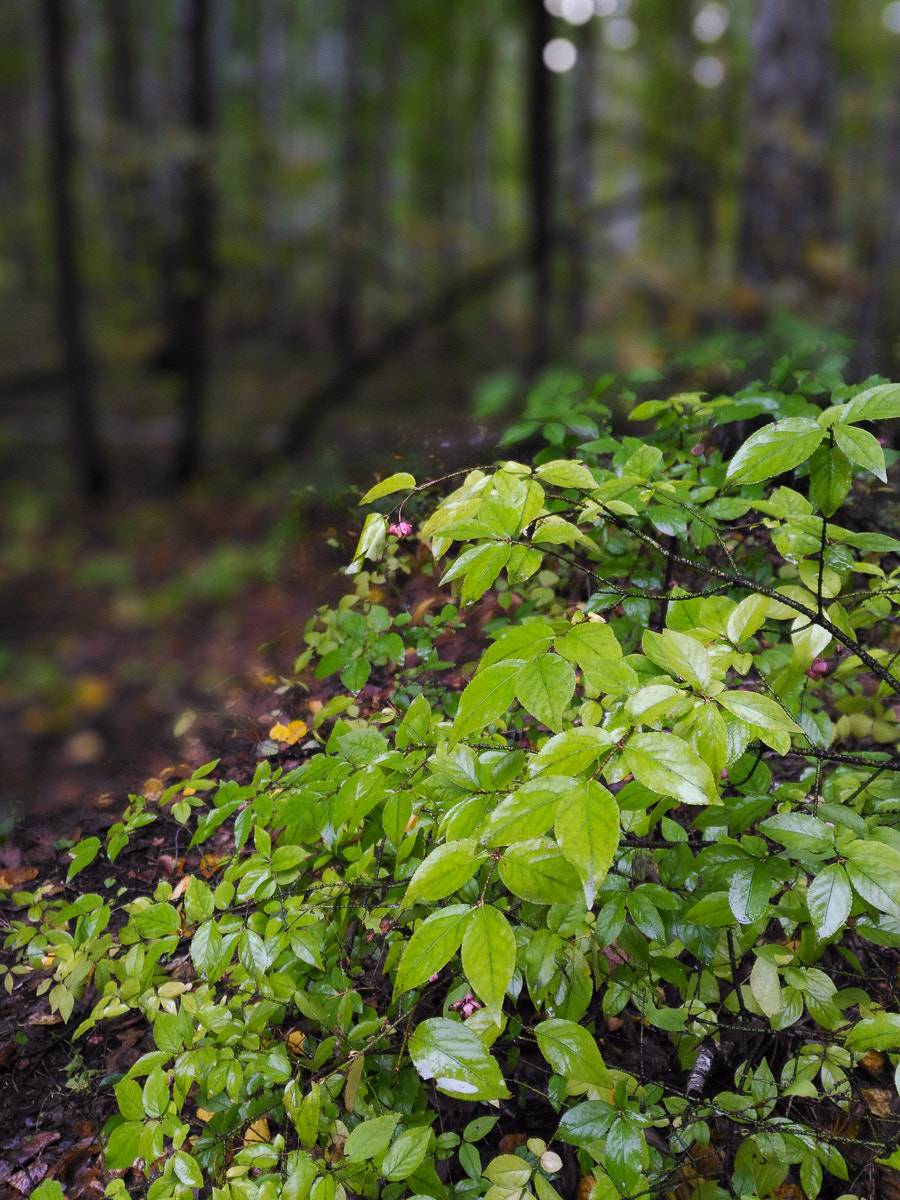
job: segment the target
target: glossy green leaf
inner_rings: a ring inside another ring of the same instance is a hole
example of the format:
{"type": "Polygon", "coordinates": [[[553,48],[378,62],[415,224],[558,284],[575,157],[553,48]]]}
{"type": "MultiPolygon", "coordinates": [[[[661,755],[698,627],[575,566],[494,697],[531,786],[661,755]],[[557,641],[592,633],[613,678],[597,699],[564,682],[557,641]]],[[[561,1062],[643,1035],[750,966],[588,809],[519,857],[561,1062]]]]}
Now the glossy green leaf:
{"type": "Polygon", "coordinates": [[[142,1090],[137,1080],[126,1078],[115,1084],[115,1093],[120,1112],[129,1121],[139,1121],[143,1119],[144,1113],[142,1090]]]}
{"type": "Polygon", "coordinates": [[[499,1009],[512,978],[516,960],[516,940],[507,918],[497,909],[489,905],[479,905],[468,918],[462,942],[462,965],[464,973],[475,992],[489,1009],[499,1009]]]}
{"type": "Polygon", "coordinates": [[[344,1144],[343,1153],[350,1162],[360,1162],[374,1158],[385,1150],[390,1142],[399,1119],[399,1114],[390,1114],[385,1116],[369,1119],[362,1122],[351,1131],[344,1144]]]}
{"type": "Polygon", "coordinates": [[[753,692],[741,691],[726,691],[718,694],[715,698],[720,705],[748,724],[763,729],[781,731],[789,734],[802,732],[800,727],[771,697],[753,692]]]}
{"type": "Polygon", "coordinates": [[[370,513],[366,518],[360,538],[352,562],[345,570],[348,575],[356,573],[360,570],[363,562],[366,558],[376,561],[380,559],[383,553],[386,540],[387,528],[387,522],[386,518],[377,513],[370,513]]]}
{"type": "Polygon", "coordinates": [[[582,884],[575,870],[555,843],[543,838],[536,838],[530,841],[517,842],[506,850],[499,860],[499,870],[502,881],[515,896],[541,904],[574,903],[582,894],[582,884]]]}
{"type": "Polygon", "coordinates": [[[180,929],[180,916],[173,905],[165,903],[157,903],[136,914],[132,919],[135,928],[146,938],[162,937],[174,933],[180,929]]]}
{"type": "Polygon", "coordinates": [[[553,826],[560,800],[577,782],[570,777],[555,774],[528,781],[498,804],[490,814],[480,833],[481,843],[491,846],[500,846],[519,841],[532,839],[545,833],[553,826]]]}
{"type": "Polygon", "coordinates": [[[524,1159],[515,1155],[505,1154],[494,1157],[483,1172],[484,1176],[492,1182],[497,1188],[510,1197],[517,1195],[520,1189],[527,1185],[532,1175],[532,1169],[524,1159]]]}
{"type": "Polygon", "coordinates": [[[780,1012],[782,1007],[782,991],[778,968],[774,963],[763,957],[757,957],[752,968],[749,984],[753,997],[767,1016],[774,1016],[780,1012]]]}
{"type": "Polygon", "coordinates": [[[564,636],[557,639],[554,647],[560,655],[577,666],[582,671],[587,682],[596,689],[603,690],[610,664],[621,665],[616,662],[622,657],[622,650],[611,628],[604,622],[588,620],[573,626],[564,636]]]}
{"type": "Polygon", "coordinates": [[[570,1020],[560,1019],[544,1020],[536,1025],[534,1031],[542,1054],[556,1072],[572,1083],[607,1089],[612,1086],[613,1080],[603,1060],[596,1042],[587,1029],[570,1020]]]}
{"type": "Polygon", "coordinates": [[[823,867],[811,882],[807,891],[807,902],[811,919],[820,939],[831,937],[844,926],[852,908],[852,892],[846,871],[840,864],[832,863],[823,867]]]}
{"type": "Polygon", "coordinates": [[[196,1160],[190,1155],[182,1151],[176,1151],[172,1158],[173,1171],[179,1181],[184,1185],[194,1188],[200,1188],[204,1186],[204,1177],[196,1160]]]}
{"type": "Polygon", "coordinates": [[[398,1181],[406,1179],[415,1172],[424,1160],[433,1136],[431,1128],[421,1126],[405,1131],[388,1148],[380,1168],[380,1174],[389,1181],[398,1181]]]}
{"type": "Polygon", "coordinates": [[[607,754],[617,739],[607,730],[592,726],[584,726],[568,730],[549,739],[529,762],[528,769],[531,775],[543,774],[576,776],[594,765],[599,758],[607,754]]]}
{"type": "Polygon", "coordinates": [[[770,600],[766,596],[753,595],[743,598],[729,615],[726,622],[726,635],[731,642],[737,645],[757,632],[765,622],[770,604],[770,600]]]}
{"type": "Polygon", "coordinates": [[[140,1157],[139,1150],[140,1139],[144,1132],[145,1127],[143,1121],[127,1121],[113,1129],[106,1147],[104,1159],[106,1169],[118,1169],[129,1170],[133,1168],[136,1160],[140,1157]]]}
{"type": "Polygon", "coordinates": [[[428,855],[415,871],[403,899],[403,906],[408,908],[417,902],[438,900],[455,892],[467,882],[478,870],[484,857],[476,842],[470,839],[462,839],[440,845],[428,855]]]}
{"type": "Polygon", "coordinates": [[[739,863],[734,867],[729,888],[729,904],[736,920],[744,926],[759,920],[766,914],[773,883],[771,871],[765,860],[752,860],[739,863]]]}
{"type": "Polygon", "coordinates": [[[702,692],[708,688],[712,678],[709,654],[703,644],[689,635],[667,628],[661,634],[661,647],[668,666],[676,675],[702,692]]]}
{"type": "Polygon", "coordinates": [[[833,429],[834,438],[837,445],[851,463],[873,473],[883,482],[887,482],[884,453],[877,439],[869,432],[857,426],[836,424],[833,429]]]}
{"type": "Polygon", "coordinates": [[[615,800],[605,787],[594,781],[586,781],[578,784],[569,790],[559,803],[555,824],[556,837],[566,858],[575,868],[583,885],[585,904],[588,909],[592,908],[598,887],[607,874],[619,843],[619,811],[615,800]]]}
{"type": "Polygon", "coordinates": [[[629,739],[622,751],[622,763],[645,786],[662,795],[672,796],[684,803],[705,805],[718,802],[716,788],[709,767],[689,744],[677,736],[666,733],[636,733],[629,739]]]}
{"type": "Polygon", "coordinates": [[[856,1021],[846,1035],[845,1044],[848,1050],[861,1055],[871,1050],[884,1051],[900,1050],[900,1014],[892,1012],[880,1012],[871,1017],[856,1021]]]}
{"type": "Polygon", "coordinates": [[[521,660],[504,660],[477,673],[462,693],[453,727],[453,737],[458,739],[483,728],[507,712],[515,697],[517,675],[523,664],[521,660]]]}
{"type": "Polygon", "coordinates": [[[535,475],[545,483],[565,488],[572,487],[584,490],[592,490],[596,488],[597,482],[589,468],[577,460],[567,460],[561,459],[541,464],[535,468],[535,475]]]}
{"type": "Polygon", "coordinates": [[[879,910],[900,919],[900,851],[890,846],[868,839],[856,839],[844,849],[847,874],[852,885],[862,898],[879,910]]]}
{"type": "Polygon", "coordinates": [[[497,1062],[485,1048],[479,1036],[459,1022],[443,1018],[430,1018],[420,1023],[413,1032],[408,1047],[410,1056],[421,1078],[427,1080],[434,1079],[437,1089],[459,1100],[476,1100],[487,1101],[507,1098],[508,1092],[497,1062]]]}
{"type": "Polygon", "coordinates": [[[555,732],[561,732],[563,712],[571,700],[575,689],[575,673],[569,663],[557,655],[543,654],[524,665],[516,676],[516,696],[526,710],[555,732]]]}
{"type": "Polygon", "coordinates": [[[810,814],[795,812],[775,815],[762,821],[759,826],[760,832],[784,845],[790,850],[812,854],[824,854],[834,845],[834,834],[832,829],[821,819],[810,814]]]}
{"type": "Polygon", "coordinates": [[[72,860],[69,866],[65,882],[71,882],[74,876],[96,859],[101,846],[101,840],[96,837],[90,837],[79,842],[72,852],[72,860]]]}
{"type": "Polygon", "coordinates": [[[850,400],[844,407],[844,422],[852,422],[867,420],[884,420],[900,417],[900,385],[893,383],[886,383],[864,390],[850,400]]]}
{"type": "Polygon", "coordinates": [[[416,487],[416,482],[414,476],[407,472],[399,472],[391,475],[371,488],[362,498],[359,504],[364,505],[400,491],[410,491],[416,487]]]}
{"type": "Polygon", "coordinates": [[[406,944],[400,959],[394,985],[394,996],[417,987],[439,971],[453,956],[461,945],[468,917],[471,911],[469,905],[453,905],[432,914],[418,925],[406,944]]]}
{"type": "Polygon", "coordinates": [[[726,475],[727,482],[746,484],[760,482],[791,470],[806,460],[820,444],[826,432],[815,420],[804,417],[793,417],[773,423],[754,433],[745,441],[729,464],[726,475]]]}
{"type": "Polygon", "coordinates": [[[479,544],[464,551],[450,568],[446,571],[441,580],[443,585],[458,577],[462,577],[462,582],[460,595],[463,604],[469,604],[480,598],[493,584],[509,558],[510,546],[504,542],[491,542],[484,544],[479,544]]]}
{"type": "Polygon", "coordinates": [[[822,444],[810,458],[810,498],[824,516],[829,517],[840,508],[849,492],[852,481],[852,471],[846,455],[838,447],[822,444]]]}
{"type": "Polygon", "coordinates": [[[169,1086],[166,1074],[159,1067],[155,1067],[147,1076],[142,1092],[142,1101],[145,1114],[151,1117],[162,1117],[166,1110],[170,1097],[169,1086]]]}
{"type": "Polygon", "coordinates": [[[554,640],[554,632],[550,623],[542,619],[538,619],[511,626],[502,633],[488,648],[481,657],[479,661],[476,677],[481,674],[491,665],[507,660],[516,660],[520,663],[528,662],[549,650],[554,640]]]}

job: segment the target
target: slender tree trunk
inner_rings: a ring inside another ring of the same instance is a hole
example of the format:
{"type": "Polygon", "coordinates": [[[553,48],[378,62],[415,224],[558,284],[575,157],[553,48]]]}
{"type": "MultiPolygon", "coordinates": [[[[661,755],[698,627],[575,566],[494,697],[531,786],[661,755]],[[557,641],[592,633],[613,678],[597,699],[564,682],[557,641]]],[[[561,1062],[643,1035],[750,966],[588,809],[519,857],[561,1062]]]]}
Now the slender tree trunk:
{"type": "Polygon", "coordinates": [[[758,0],[752,38],[754,58],[750,90],[750,117],[741,191],[738,243],[738,273],[751,284],[766,284],[785,278],[808,278],[809,253],[830,236],[832,195],[828,157],[832,101],[832,65],[830,47],[830,0],[758,0]]]}
{"type": "Polygon", "coordinates": [[[395,269],[394,259],[396,235],[394,205],[396,194],[395,162],[397,153],[398,101],[400,75],[395,64],[403,59],[402,40],[404,29],[392,0],[373,0],[372,6],[377,20],[378,36],[376,106],[373,118],[374,126],[371,149],[371,193],[370,238],[377,257],[377,284],[389,296],[393,290],[395,269]]]}
{"type": "Polygon", "coordinates": [[[552,78],[543,61],[543,50],[550,37],[550,16],[541,0],[524,0],[529,19],[525,46],[526,96],[526,172],[532,287],[529,358],[533,367],[540,366],[548,356],[553,301],[552,252],[551,236],[554,214],[556,165],[555,161],[552,78]]]}
{"type": "MultiPolygon", "coordinates": [[[[880,195],[881,201],[876,218],[861,233],[861,264],[864,270],[867,287],[856,310],[854,368],[861,378],[875,372],[895,378],[900,357],[900,307],[900,86],[895,86],[890,99],[890,108],[882,130],[880,195]]],[[[900,442],[895,435],[894,449],[900,442]]]]}
{"type": "Polygon", "coordinates": [[[213,269],[213,200],[210,176],[210,143],[213,124],[213,87],[210,36],[211,0],[183,0],[183,31],[186,78],[184,122],[193,139],[193,147],[184,164],[181,173],[180,219],[181,229],[174,310],[177,356],[181,372],[181,430],[172,473],[175,484],[183,484],[198,472],[202,454],[209,365],[208,316],[213,269]]]}
{"type": "Polygon", "coordinates": [[[135,17],[132,0],[105,0],[102,8],[109,58],[107,78],[108,108],[111,120],[110,138],[111,162],[106,182],[113,219],[112,234],[125,261],[131,263],[138,262],[147,237],[146,168],[139,155],[142,143],[141,114],[138,83],[135,17]]]}
{"type": "Polygon", "coordinates": [[[66,0],[43,0],[42,10],[48,104],[49,160],[49,183],[56,276],[57,324],[64,357],[69,424],[75,461],[85,496],[94,502],[108,492],[109,478],[101,448],[91,391],[90,366],[84,323],[84,297],[78,262],[78,232],[73,183],[75,144],[72,120],[72,104],[68,73],[68,29],[66,19],[66,0]]]}
{"type": "Polygon", "coordinates": [[[567,300],[568,314],[568,334],[574,336],[581,332],[586,322],[590,285],[590,262],[591,258],[589,210],[594,190],[593,156],[597,78],[597,21],[589,21],[580,30],[577,61],[575,67],[571,143],[571,171],[570,192],[573,211],[569,287],[567,300]]]}
{"type": "Polygon", "coordinates": [[[333,318],[333,334],[336,353],[342,359],[352,356],[359,342],[361,318],[363,214],[365,202],[363,183],[364,132],[363,127],[363,56],[367,8],[372,0],[344,0],[343,55],[343,102],[342,127],[338,166],[340,193],[336,232],[338,241],[333,318]]]}
{"type": "Polygon", "coordinates": [[[0,207],[3,213],[3,251],[16,266],[19,284],[26,290],[36,285],[36,260],[26,214],[23,210],[22,199],[27,190],[26,168],[27,148],[31,144],[33,132],[28,73],[27,21],[22,1],[0,6],[0,43],[3,47],[6,63],[0,81],[0,207]]]}

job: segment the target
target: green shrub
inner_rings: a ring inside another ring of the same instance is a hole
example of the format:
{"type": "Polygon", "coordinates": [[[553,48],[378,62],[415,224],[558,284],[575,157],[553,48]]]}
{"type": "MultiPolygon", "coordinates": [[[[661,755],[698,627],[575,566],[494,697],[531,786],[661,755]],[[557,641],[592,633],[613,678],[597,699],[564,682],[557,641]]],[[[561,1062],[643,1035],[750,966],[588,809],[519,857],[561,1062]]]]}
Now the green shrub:
{"type": "MultiPolygon", "coordinates": [[[[829,397],[804,389],[751,388],[734,399],[680,396],[639,406],[633,416],[658,423],[651,439],[615,438],[597,428],[573,457],[471,470],[417,529],[464,607],[498,585],[533,600],[507,607],[452,713],[437,689],[409,690],[401,652],[412,630],[384,607],[354,600],[309,626],[304,661],[355,691],[391,661],[398,703],[368,714],[361,703],[319,728],[316,750],[291,771],[260,765],[251,783],[213,783],[213,764],[162,797],[202,851],[222,827],[233,829],[234,851],[214,883],[195,873],[181,895],[161,882],[152,897],[81,895],[73,903],[20,894],[25,912],[6,942],[22,952],[21,973],[56,955],[50,1004],[68,1018],[91,977],[98,997],[73,1038],[131,1009],[145,1013],[157,1045],[114,1084],[120,1113],[109,1126],[108,1166],[146,1165],[151,1200],[209,1187],[216,1200],[359,1196],[557,1200],[588,1176],[593,1197],[764,1198],[791,1182],[806,1196],[866,1196],[875,1159],[900,1166],[895,1124],[865,1101],[857,1063],[888,1076],[900,1061],[900,1014],[894,952],[900,945],[900,878],[896,639],[900,540],[867,526],[895,500],[871,482],[886,480],[884,451],[864,423],[900,417],[900,385],[839,388],[829,397]],[[751,435],[728,465],[714,445],[716,425],[762,413],[780,416],[751,435]],[[553,571],[554,603],[531,591],[541,570],[553,571]],[[112,934],[110,904],[125,914],[112,934]]],[[[368,516],[351,572],[380,559],[388,542],[388,517],[368,516]]],[[[110,859],[155,812],[136,799],[108,843],[110,859]]],[[[429,488],[400,473],[373,487],[366,503],[429,488]]],[[[97,839],[74,847],[70,879],[100,852],[97,839]]],[[[121,1178],[106,1193],[127,1194],[121,1178]]]]}

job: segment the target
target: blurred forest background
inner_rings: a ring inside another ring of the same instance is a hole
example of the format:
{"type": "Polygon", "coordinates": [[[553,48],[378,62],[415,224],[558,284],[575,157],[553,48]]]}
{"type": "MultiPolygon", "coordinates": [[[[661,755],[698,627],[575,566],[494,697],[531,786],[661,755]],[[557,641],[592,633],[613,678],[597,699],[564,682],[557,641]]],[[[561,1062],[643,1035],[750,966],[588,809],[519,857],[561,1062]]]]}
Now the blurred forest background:
{"type": "Polygon", "coordinates": [[[139,786],[143,775],[204,758],[224,728],[255,728],[300,646],[304,618],[340,590],[334,578],[356,520],[350,488],[402,459],[423,474],[492,457],[494,431],[519,410],[542,369],[565,366],[587,380],[614,371],[626,392],[677,387],[731,390],[786,350],[844,358],[847,379],[897,374],[900,327],[900,3],[869,0],[453,0],[4,0],[0,7],[0,673],[1,816],[23,806],[56,809],[139,786]]]}

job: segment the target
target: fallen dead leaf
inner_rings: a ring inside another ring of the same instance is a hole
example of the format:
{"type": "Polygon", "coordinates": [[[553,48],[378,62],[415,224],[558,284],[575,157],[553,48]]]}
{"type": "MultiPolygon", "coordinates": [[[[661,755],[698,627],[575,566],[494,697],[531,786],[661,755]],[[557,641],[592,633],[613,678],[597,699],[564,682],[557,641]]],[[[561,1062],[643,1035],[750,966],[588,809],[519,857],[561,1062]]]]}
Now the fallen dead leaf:
{"type": "Polygon", "coordinates": [[[885,1117],[890,1114],[892,1094],[888,1090],[881,1088],[870,1088],[862,1087],[860,1091],[872,1113],[879,1117],[885,1117]]]}
{"type": "Polygon", "coordinates": [[[301,1029],[294,1029],[288,1033],[286,1040],[286,1044],[289,1051],[299,1056],[304,1053],[303,1047],[305,1043],[306,1035],[301,1029]]]}
{"type": "Polygon", "coordinates": [[[141,790],[143,797],[148,800],[157,800],[162,794],[165,789],[163,782],[159,778],[152,777],[145,782],[141,790]]]}
{"type": "Polygon", "coordinates": [[[886,1061],[885,1055],[876,1050],[869,1049],[862,1057],[859,1061],[859,1065],[871,1077],[876,1079],[880,1077],[884,1069],[886,1061]]]}
{"type": "Polygon", "coordinates": [[[62,1023],[62,1017],[57,1013],[35,1013],[27,1018],[26,1024],[42,1026],[54,1025],[58,1023],[62,1023]]]}
{"type": "Polygon", "coordinates": [[[272,740],[289,745],[293,745],[308,732],[308,727],[302,720],[296,719],[286,725],[280,722],[273,725],[269,731],[269,736],[272,740]]]}
{"type": "Polygon", "coordinates": [[[257,1143],[270,1141],[270,1133],[268,1123],[266,1117],[261,1117],[248,1127],[244,1137],[245,1144],[257,1143]]]}
{"type": "Polygon", "coordinates": [[[25,867],[13,868],[9,867],[0,869],[0,891],[6,891],[11,890],[25,882],[35,878],[38,873],[37,869],[33,867],[25,867]]]}

